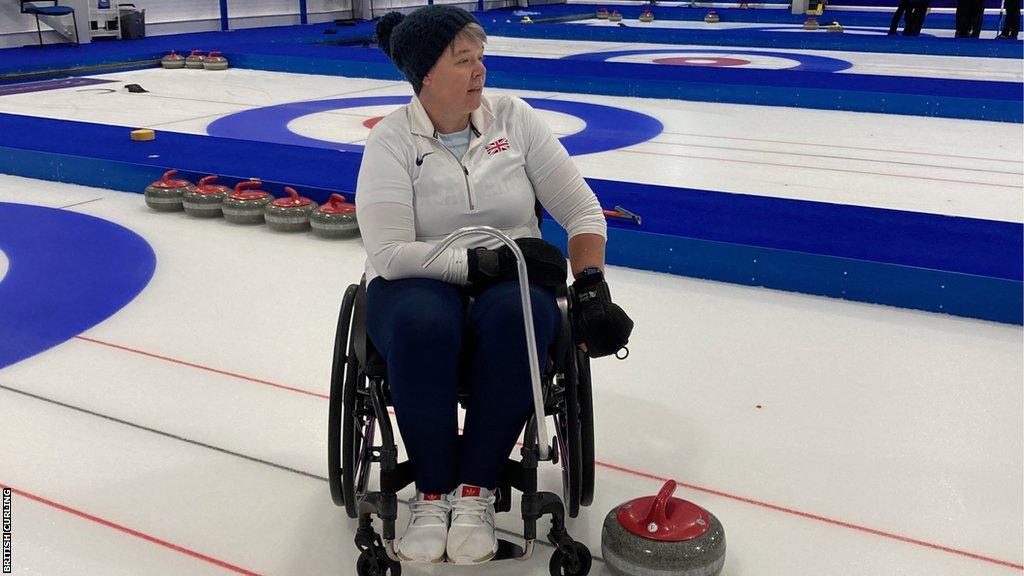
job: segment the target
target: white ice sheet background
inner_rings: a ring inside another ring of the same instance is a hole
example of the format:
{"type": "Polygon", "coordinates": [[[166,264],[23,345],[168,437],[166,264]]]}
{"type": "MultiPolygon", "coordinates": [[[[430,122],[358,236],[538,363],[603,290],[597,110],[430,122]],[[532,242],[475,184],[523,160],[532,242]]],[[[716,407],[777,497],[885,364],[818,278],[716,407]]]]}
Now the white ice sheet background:
{"type": "MultiPolygon", "coordinates": [[[[636,473],[667,477],[728,495],[681,487],[676,494],[707,507],[725,522],[730,547],[724,575],[1001,575],[1020,570],[745,502],[740,497],[1020,565],[1022,558],[1022,331],[1019,327],[612,267],[608,277],[615,297],[637,321],[628,361],[594,361],[598,454],[597,500],[569,529],[599,554],[600,524],[606,511],[627,499],[656,492],[661,483],[636,473]]],[[[342,288],[361,274],[363,253],[360,241],[337,241],[152,212],[139,195],[0,175],[0,201],[59,207],[94,200],[68,209],[124,225],[148,239],[157,254],[157,272],[148,287],[120,312],[77,338],[0,371],[0,482],[259,574],[351,574],[354,561],[353,523],[332,505],[325,482],[78,411],[68,405],[319,476],[325,475],[326,396],[335,318],[342,288]],[[14,393],[15,388],[68,406],[14,393]],[[313,395],[276,388],[269,383],[310,391],[313,395]]],[[[221,568],[16,495],[15,566],[25,574],[213,574],[221,568]]],[[[486,574],[546,575],[548,550],[541,547],[532,562],[488,565],[486,574]]],[[[473,574],[482,571],[408,567],[406,574],[473,574]]],[[[543,466],[542,486],[558,491],[559,472],[543,466]]],[[[514,532],[521,528],[515,515],[503,515],[498,525],[514,532]]],[[[593,574],[609,574],[599,562],[593,574]]]]}
{"type": "MultiPolygon", "coordinates": [[[[665,130],[653,139],[631,147],[575,157],[585,177],[1014,222],[1024,222],[1024,125],[998,122],[575,94],[487,89],[494,93],[587,102],[634,110],[659,119],[665,130]]],[[[69,88],[37,93],[0,96],[0,112],[201,134],[216,117],[279,103],[345,97],[412,95],[407,83],[233,69],[220,74],[201,70],[145,70],[100,76],[118,81],[100,88],[69,88]],[[150,91],[144,94],[102,91],[136,82],[150,91]]],[[[370,131],[362,123],[390,108],[344,109],[299,118],[290,124],[292,131],[331,142],[362,144],[370,131]]],[[[580,130],[580,120],[541,111],[558,135],[580,130]]]]}

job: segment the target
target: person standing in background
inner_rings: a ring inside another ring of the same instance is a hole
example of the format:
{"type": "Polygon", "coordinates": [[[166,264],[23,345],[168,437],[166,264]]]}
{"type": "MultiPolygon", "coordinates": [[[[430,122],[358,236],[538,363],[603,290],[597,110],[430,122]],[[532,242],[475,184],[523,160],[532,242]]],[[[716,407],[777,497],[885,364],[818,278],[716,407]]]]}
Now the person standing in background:
{"type": "Polygon", "coordinates": [[[956,15],[956,30],[955,37],[959,38],[968,37],[978,38],[980,35],[984,13],[984,0],[957,0],[956,15]]]}
{"type": "Polygon", "coordinates": [[[1011,39],[1016,40],[1019,36],[1021,16],[1021,0],[1005,0],[1004,4],[1005,12],[1005,18],[1001,32],[996,38],[1003,39],[1011,39]]]}
{"type": "MultiPolygon", "coordinates": [[[[901,20],[908,11],[909,7],[909,0],[900,0],[893,15],[888,33],[890,35],[896,35],[901,20]]],[[[909,14],[907,17],[904,28],[905,31],[908,24],[909,26],[909,14]]]]}
{"type": "Polygon", "coordinates": [[[904,36],[919,36],[926,16],[929,10],[930,0],[907,0],[908,6],[906,17],[906,23],[903,33],[904,36]]]}

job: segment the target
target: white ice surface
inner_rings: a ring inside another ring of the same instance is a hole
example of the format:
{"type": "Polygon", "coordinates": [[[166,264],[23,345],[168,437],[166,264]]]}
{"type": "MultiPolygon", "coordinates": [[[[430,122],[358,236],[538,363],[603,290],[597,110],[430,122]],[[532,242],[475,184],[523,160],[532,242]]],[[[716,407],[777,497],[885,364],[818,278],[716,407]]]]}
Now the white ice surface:
{"type": "MultiPolygon", "coordinates": [[[[661,134],[636,146],[576,157],[577,164],[587,177],[754,195],[845,204],[1015,222],[1024,222],[1024,127],[1020,124],[926,117],[652,99],[489,89],[493,92],[594,103],[637,111],[657,119],[665,126],[661,134]]],[[[123,83],[140,83],[149,94],[111,93],[74,88],[0,97],[0,111],[28,115],[199,134],[215,119],[230,113],[276,104],[319,99],[412,94],[407,83],[242,70],[222,72],[153,69],[101,76],[118,81],[109,87],[120,88],[123,83]]],[[[375,106],[337,110],[295,119],[290,127],[303,135],[340,143],[362,143],[370,131],[362,123],[393,108],[375,106]]],[[[579,119],[541,111],[558,135],[576,133],[581,127],[579,119]]]]}
{"type": "MultiPolygon", "coordinates": [[[[853,66],[839,73],[891,75],[906,77],[928,77],[1020,82],[1024,79],[1024,64],[1016,59],[859,52],[831,51],[751,47],[707,46],[672,44],[630,43],[518,38],[489,36],[487,50],[489,54],[537,58],[561,58],[569,55],[603,51],[638,50],[687,50],[679,54],[694,57],[702,50],[708,51],[708,56],[741,58],[752,61],[749,65],[736,67],[776,68],[781,69],[795,67],[796,61],[785,57],[790,54],[823,56],[849,62],[853,66]],[[778,53],[778,58],[747,54],[753,52],[778,53]],[[734,55],[728,54],[730,50],[736,51],[734,55]]],[[[612,61],[643,62],[656,58],[672,57],[669,53],[615,58],[612,61]]],[[[724,27],[744,27],[749,25],[717,24],[724,27]]]]}
{"type": "MultiPolygon", "coordinates": [[[[637,322],[628,361],[594,361],[598,472],[596,503],[569,527],[598,554],[601,521],[608,510],[629,498],[656,492],[661,483],[643,475],[670,477],[702,489],[680,488],[676,494],[710,508],[725,524],[730,549],[723,576],[1008,575],[1024,560],[1022,333],[1021,327],[611,267],[608,278],[616,298],[637,322]],[[938,549],[936,545],[1000,561],[1005,565],[938,549]],[[909,543],[865,529],[926,543],[909,543]]],[[[81,336],[0,371],[0,482],[257,574],[352,574],[354,523],[332,504],[324,481],[162,435],[157,431],[318,476],[325,475],[325,422],[331,351],[340,292],[362,272],[363,250],[360,241],[335,241],[149,211],[140,195],[0,176],[0,201],[59,206],[92,200],[69,209],[123,224],[149,240],[157,255],[157,271],[148,287],[120,312],[81,336]],[[152,429],[146,430],[79,411],[86,410],[152,429]]],[[[215,573],[212,564],[16,495],[15,568],[25,574],[176,574],[215,573]]],[[[486,570],[406,567],[405,574],[545,575],[550,549],[541,547],[532,562],[489,565],[486,570]]],[[[541,486],[558,492],[561,483],[556,467],[544,465],[541,486]]],[[[513,513],[499,518],[499,527],[517,532],[521,525],[513,513]]],[[[610,574],[599,561],[591,574],[610,574]]]]}

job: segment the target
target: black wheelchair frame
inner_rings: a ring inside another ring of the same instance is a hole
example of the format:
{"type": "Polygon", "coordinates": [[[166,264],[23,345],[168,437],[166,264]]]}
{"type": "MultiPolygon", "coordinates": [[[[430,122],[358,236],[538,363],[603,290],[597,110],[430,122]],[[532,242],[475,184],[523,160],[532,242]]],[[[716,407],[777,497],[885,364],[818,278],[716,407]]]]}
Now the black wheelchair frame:
{"type": "MultiPolygon", "coordinates": [[[[365,328],[366,290],[365,275],[360,284],[350,285],[345,292],[338,320],[332,369],[328,425],[328,472],[332,500],[352,518],[359,518],[355,544],[361,552],[357,562],[357,576],[401,576],[401,565],[394,548],[399,491],[413,483],[412,463],[407,460],[399,463],[394,431],[390,422],[386,364],[367,337],[365,328]],[[372,464],[380,465],[379,491],[368,490],[372,464]],[[382,535],[376,532],[371,521],[374,514],[382,520],[382,535]]],[[[523,547],[501,539],[494,560],[529,559],[534,551],[538,519],[550,514],[552,525],[547,538],[555,548],[548,566],[553,576],[587,576],[593,559],[586,545],[571,538],[565,529],[565,515],[576,517],[581,506],[590,506],[594,493],[594,423],[589,358],[575,346],[571,329],[569,288],[563,286],[555,293],[561,316],[561,331],[548,353],[543,369],[544,413],[554,419],[555,433],[548,459],[562,467],[563,495],[537,491],[537,472],[540,454],[536,417],[532,415],[526,425],[519,461],[507,459],[497,492],[496,513],[511,510],[511,488],[522,492],[523,547]]],[[[464,377],[459,385],[459,402],[464,406],[470,392],[464,377]]]]}

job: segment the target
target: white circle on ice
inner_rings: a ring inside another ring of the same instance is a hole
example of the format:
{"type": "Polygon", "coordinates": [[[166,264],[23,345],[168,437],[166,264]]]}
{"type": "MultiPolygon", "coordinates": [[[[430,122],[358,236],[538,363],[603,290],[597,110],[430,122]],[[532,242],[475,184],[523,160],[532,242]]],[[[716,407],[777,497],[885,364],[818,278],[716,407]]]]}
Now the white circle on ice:
{"type": "Polygon", "coordinates": [[[401,105],[381,105],[352,108],[344,108],[305,115],[296,118],[288,123],[288,130],[301,136],[330,142],[347,143],[361,143],[368,137],[370,130],[364,123],[371,119],[386,116],[401,105]]]}
{"type": "Polygon", "coordinates": [[[575,134],[586,128],[586,122],[582,119],[572,115],[554,111],[547,110],[535,109],[544,121],[551,129],[557,137],[562,138],[575,134]]]}
{"type": "Polygon", "coordinates": [[[9,269],[9,261],[8,259],[2,250],[0,250],[0,282],[2,282],[6,274],[9,269]]]}
{"type": "Polygon", "coordinates": [[[794,68],[800,65],[798,61],[781,55],[777,57],[760,55],[745,54],[741,51],[734,53],[718,53],[684,52],[663,52],[617,56],[608,59],[609,62],[640,63],[654,63],[655,59],[686,58],[691,66],[713,65],[723,58],[744,60],[750,63],[724,67],[731,68],[750,68],[776,70],[794,68]]]}

